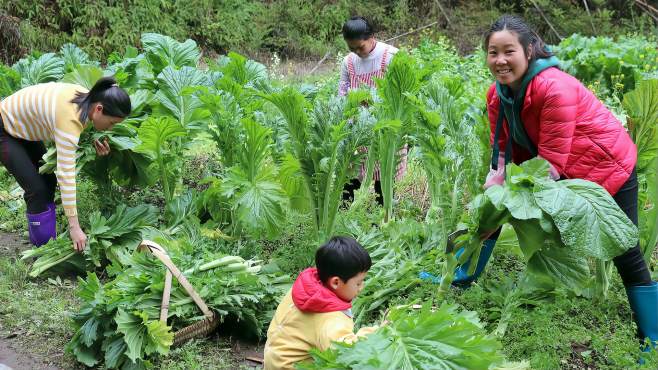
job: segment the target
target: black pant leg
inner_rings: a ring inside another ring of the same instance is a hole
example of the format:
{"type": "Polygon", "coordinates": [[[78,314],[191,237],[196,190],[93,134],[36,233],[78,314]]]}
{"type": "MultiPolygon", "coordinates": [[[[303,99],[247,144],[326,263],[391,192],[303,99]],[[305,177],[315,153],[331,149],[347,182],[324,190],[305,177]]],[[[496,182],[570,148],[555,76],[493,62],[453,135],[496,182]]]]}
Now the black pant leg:
{"type": "MultiPolygon", "coordinates": [[[[43,142],[39,141],[34,142],[28,142],[24,143],[26,147],[29,156],[33,164],[38,170],[42,163],[42,159],[43,155],[47,152],[47,150],[43,142]]],[[[48,200],[48,202],[53,202],[55,197],[55,193],[57,184],[57,179],[55,173],[49,173],[45,174],[40,174],[46,186],[47,192],[46,190],[45,196],[48,200]]]]}
{"type": "Polygon", "coordinates": [[[343,190],[342,196],[342,200],[346,202],[352,202],[354,198],[354,192],[358,189],[359,189],[361,185],[361,181],[359,179],[355,178],[354,178],[344,185],[343,190]]]}
{"type": "Polygon", "coordinates": [[[381,182],[382,181],[377,180],[376,179],[374,183],[374,187],[376,194],[376,200],[379,205],[383,207],[384,204],[382,187],[381,182]]]}
{"type": "Polygon", "coordinates": [[[43,146],[42,142],[40,147],[33,142],[15,138],[5,132],[0,119],[0,161],[14,178],[25,192],[24,197],[26,204],[27,212],[32,214],[44,212],[47,209],[48,203],[52,202],[54,193],[54,188],[48,184],[48,178],[40,175],[38,171],[38,164],[33,163],[33,158],[44,154],[40,151],[43,146]]]}
{"type": "MultiPolygon", "coordinates": [[[[636,246],[617,257],[613,261],[620,275],[625,286],[642,285],[647,285],[651,283],[651,276],[638,243],[636,246]]],[[[630,177],[618,192],[613,197],[615,201],[621,209],[636,226],[638,225],[638,186],[636,170],[634,169],[630,177]]]]}

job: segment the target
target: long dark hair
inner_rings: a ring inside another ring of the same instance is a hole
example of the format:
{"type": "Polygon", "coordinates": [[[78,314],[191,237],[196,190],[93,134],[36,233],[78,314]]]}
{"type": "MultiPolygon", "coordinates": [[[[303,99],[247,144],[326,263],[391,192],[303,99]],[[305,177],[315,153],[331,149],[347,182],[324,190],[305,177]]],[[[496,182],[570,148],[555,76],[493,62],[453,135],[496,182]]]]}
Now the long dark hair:
{"type": "Polygon", "coordinates": [[[491,25],[490,29],[485,33],[484,46],[485,53],[487,51],[489,44],[489,40],[492,34],[500,31],[507,30],[518,35],[518,39],[524,50],[524,54],[527,54],[529,46],[532,45],[532,51],[530,56],[530,61],[552,57],[554,54],[546,49],[546,45],[539,35],[525,22],[523,18],[513,15],[503,15],[491,25]]]}
{"type": "Polygon", "coordinates": [[[77,92],[74,99],[70,101],[76,104],[80,112],[79,117],[80,122],[84,124],[88,119],[88,113],[93,103],[100,103],[103,107],[103,114],[108,116],[124,118],[130,114],[131,110],[131,103],[129,95],[122,89],[118,87],[116,79],[111,76],[101,78],[97,81],[89,92],[85,93],[81,92],[77,92]]]}
{"type": "Polygon", "coordinates": [[[343,24],[342,30],[343,38],[347,40],[366,40],[370,38],[374,35],[374,29],[370,22],[364,17],[360,16],[353,16],[343,24]]]}

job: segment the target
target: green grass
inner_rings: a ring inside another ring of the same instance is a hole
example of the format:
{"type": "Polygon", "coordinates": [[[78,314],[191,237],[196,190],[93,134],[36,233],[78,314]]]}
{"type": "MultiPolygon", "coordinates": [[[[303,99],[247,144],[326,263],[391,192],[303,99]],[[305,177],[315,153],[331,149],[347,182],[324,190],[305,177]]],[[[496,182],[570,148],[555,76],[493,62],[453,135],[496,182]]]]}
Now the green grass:
{"type": "Polygon", "coordinates": [[[51,280],[30,280],[27,275],[28,266],[20,261],[16,261],[13,257],[0,257],[0,329],[4,337],[15,335],[13,341],[18,341],[25,352],[50,359],[55,357],[60,367],[70,369],[78,367],[73,357],[64,353],[64,347],[72,334],[69,317],[79,306],[74,292],[77,284],[74,280],[63,279],[51,280]]]}

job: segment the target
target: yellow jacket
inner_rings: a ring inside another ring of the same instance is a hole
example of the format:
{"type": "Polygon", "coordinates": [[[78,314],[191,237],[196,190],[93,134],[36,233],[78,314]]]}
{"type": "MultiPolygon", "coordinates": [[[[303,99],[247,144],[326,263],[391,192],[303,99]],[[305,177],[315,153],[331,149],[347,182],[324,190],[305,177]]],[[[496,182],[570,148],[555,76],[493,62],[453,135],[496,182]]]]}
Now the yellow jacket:
{"type": "Polygon", "coordinates": [[[350,310],[318,313],[314,312],[304,312],[297,308],[293,302],[291,289],[280,303],[270,324],[267,334],[267,340],[264,351],[264,370],[273,370],[294,369],[295,363],[310,359],[309,350],[313,348],[324,350],[330,347],[332,341],[341,341],[349,343],[356,341],[358,337],[362,337],[376,330],[376,327],[364,327],[354,335],[353,329],[354,325],[350,310]]]}

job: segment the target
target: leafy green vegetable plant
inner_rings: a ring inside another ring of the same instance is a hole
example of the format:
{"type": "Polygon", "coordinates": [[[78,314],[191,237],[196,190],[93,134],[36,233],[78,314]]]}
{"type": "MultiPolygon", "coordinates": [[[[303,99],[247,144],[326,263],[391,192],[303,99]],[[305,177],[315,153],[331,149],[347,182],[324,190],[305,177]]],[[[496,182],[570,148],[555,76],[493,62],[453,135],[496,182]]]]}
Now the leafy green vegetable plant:
{"type": "Polygon", "coordinates": [[[409,312],[407,307],[392,310],[388,316],[389,324],[381,327],[375,332],[353,344],[335,343],[334,348],[324,351],[312,350],[313,363],[300,364],[297,368],[306,370],[319,369],[393,369],[400,370],[423,369],[489,369],[502,362],[501,345],[495,338],[484,331],[475,312],[458,310],[457,306],[444,304],[434,310],[427,304],[418,312],[409,312]]]}
{"type": "Polygon", "coordinates": [[[73,249],[72,244],[67,234],[59,235],[57,239],[52,240],[44,246],[23,252],[22,259],[37,258],[31,267],[30,276],[36,277],[56,266],[65,271],[82,272],[89,268],[100,267],[108,265],[114,265],[114,269],[120,271],[125,257],[131,253],[141,240],[141,232],[148,226],[152,226],[156,220],[156,213],[153,207],[145,205],[129,208],[123,205],[118,207],[112,215],[107,218],[96,212],[90,215],[90,228],[87,232],[87,246],[82,255],[77,253],[73,249]]]}
{"type": "Polygon", "coordinates": [[[416,69],[414,58],[404,52],[398,52],[388,67],[384,78],[377,81],[377,93],[382,99],[376,106],[377,123],[374,127],[375,136],[374,143],[374,150],[371,156],[375,153],[380,165],[380,174],[386,222],[393,218],[393,185],[399,161],[398,151],[403,147],[405,138],[411,130],[415,107],[409,96],[415,94],[420,87],[420,77],[416,69]]]}
{"type": "MultiPolygon", "coordinates": [[[[112,281],[102,284],[94,273],[89,273],[84,281],[80,277],[78,295],[82,301],[82,307],[73,317],[75,333],[67,348],[80,362],[88,366],[95,366],[102,363],[109,369],[144,369],[152,366],[149,359],[156,355],[167,355],[172,344],[175,331],[201,319],[198,308],[179,283],[173,283],[167,323],[159,320],[166,268],[160,261],[144,253],[137,252],[126,257],[124,267],[112,281]]],[[[288,286],[288,278],[261,269],[257,261],[247,261],[237,256],[228,256],[197,248],[185,239],[171,241],[157,240],[166,247],[170,258],[179,267],[207,305],[225,320],[237,320],[244,323],[248,329],[258,334],[269,319],[270,312],[266,309],[288,286]]]]}
{"type": "Polygon", "coordinates": [[[639,201],[640,243],[646,260],[649,260],[658,243],[658,79],[651,79],[638,82],[636,89],[624,95],[623,106],[628,115],[628,125],[632,139],[637,146],[638,156],[636,167],[639,185],[638,191],[639,201]]]}
{"type": "Polygon", "coordinates": [[[290,140],[288,150],[298,165],[291,166],[298,168],[303,176],[318,235],[320,245],[332,235],[336,214],[341,203],[343,187],[351,179],[355,169],[353,167],[361,156],[357,149],[368,143],[371,119],[367,111],[363,110],[357,113],[351,110],[345,111],[345,99],[336,97],[327,101],[317,101],[309,114],[307,113],[308,103],[302,94],[290,87],[281,91],[262,96],[278,107],[286,122],[286,127],[290,140]]]}
{"type": "MultiPolygon", "coordinates": [[[[501,186],[492,186],[471,202],[468,216],[467,233],[458,239],[466,249],[458,261],[463,262],[472,255],[477,261],[482,235],[487,235],[508,222],[514,228],[524,257],[528,264],[526,272],[529,276],[561,283],[578,292],[582,292],[591,287],[590,261],[609,261],[634,246],[638,239],[637,229],[620,209],[605,189],[589,181],[576,179],[556,182],[548,179],[548,164],[539,158],[524,162],[520,167],[513,164],[508,165],[506,183],[501,186]]],[[[454,266],[453,260],[447,258],[444,272],[448,273],[454,266]]],[[[604,284],[599,280],[606,274],[598,273],[599,283],[604,284]]],[[[600,269],[606,266],[596,265],[600,269]]],[[[471,264],[472,271],[476,264],[471,264]]]]}

